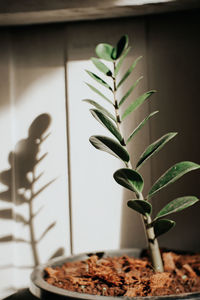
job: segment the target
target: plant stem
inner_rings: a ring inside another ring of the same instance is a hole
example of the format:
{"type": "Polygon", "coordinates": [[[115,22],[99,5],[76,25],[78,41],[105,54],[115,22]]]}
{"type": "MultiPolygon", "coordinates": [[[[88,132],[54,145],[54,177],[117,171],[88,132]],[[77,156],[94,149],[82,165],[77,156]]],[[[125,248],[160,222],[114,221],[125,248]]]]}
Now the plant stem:
{"type": "MultiPolygon", "coordinates": [[[[155,237],[154,229],[152,225],[152,221],[150,215],[145,216],[141,215],[146,235],[148,247],[149,248],[152,265],[155,271],[164,272],[162,260],[158,243],[158,241],[155,237]]],[[[123,137],[121,127],[121,120],[119,112],[119,107],[116,95],[117,89],[115,76],[112,76],[114,89],[113,90],[113,95],[115,112],[117,128],[122,136],[123,137]]],[[[144,200],[143,194],[139,192],[139,194],[135,193],[138,200],[144,200]]],[[[127,167],[133,170],[132,165],[130,161],[127,163],[125,163],[126,167],[127,167]]],[[[122,139],[124,140],[121,142],[122,146],[126,149],[127,152],[127,147],[124,138],[122,139]]],[[[114,71],[116,66],[114,61],[114,71]]]]}
{"type": "MultiPolygon", "coordinates": [[[[155,237],[154,229],[152,225],[152,220],[150,215],[146,215],[146,216],[141,215],[143,220],[146,237],[151,259],[152,265],[155,271],[162,272],[164,271],[163,264],[160,252],[158,241],[155,237]]],[[[137,199],[140,200],[145,200],[141,192],[140,194],[136,195],[137,199]]]]}

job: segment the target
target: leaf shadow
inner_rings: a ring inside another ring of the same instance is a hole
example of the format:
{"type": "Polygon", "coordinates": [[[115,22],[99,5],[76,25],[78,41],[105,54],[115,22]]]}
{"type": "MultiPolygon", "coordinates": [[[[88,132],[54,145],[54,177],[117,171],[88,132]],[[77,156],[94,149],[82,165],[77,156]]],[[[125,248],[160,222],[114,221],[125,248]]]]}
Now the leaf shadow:
{"type": "MultiPolygon", "coordinates": [[[[35,236],[34,218],[39,215],[42,208],[35,213],[33,207],[34,202],[42,192],[48,188],[56,179],[56,177],[39,188],[35,191],[34,185],[39,183],[39,179],[43,176],[44,172],[36,176],[36,168],[41,161],[45,159],[48,154],[46,151],[40,158],[39,155],[41,146],[51,134],[47,132],[51,122],[51,118],[49,114],[44,113],[36,117],[31,124],[28,130],[28,134],[27,138],[19,140],[16,145],[14,151],[11,151],[8,156],[9,168],[0,172],[0,183],[5,186],[5,190],[0,192],[0,201],[4,203],[3,207],[0,211],[0,219],[9,220],[13,220],[20,223],[29,228],[30,236],[28,240],[14,236],[10,233],[5,235],[0,234],[0,243],[8,243],[12,242],[30,244],[33,257],[33,261],[34,267],[40,263],[38,245],[49,232],[56,226],[56,222],[50,223],[37,240],[35,236]],[[27,205],[29,214],[25,217],[22,213],[16,213],[14,208],[13,210],[13,203],[16,207],[18,206],[27,205]],[[9,208],[4,208],[5,204],[9,205],[9,208]]],[[[62,253],[61,247],[55,253],[62,253]]],[[[1,265],[0,269],[5,269],[6,265],[1,265]]],[[[18,268],[28,268],[28,266],[21,266],[18,268]]],[[[7,267],[11,267],[12,264],[8,264],[7,267]]]]}

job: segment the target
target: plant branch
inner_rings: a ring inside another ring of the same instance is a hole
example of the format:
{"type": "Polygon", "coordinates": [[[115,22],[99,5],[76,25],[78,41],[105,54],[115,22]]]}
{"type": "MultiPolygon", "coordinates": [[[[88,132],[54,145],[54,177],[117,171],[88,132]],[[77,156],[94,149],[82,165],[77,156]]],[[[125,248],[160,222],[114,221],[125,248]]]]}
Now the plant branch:
{"type": "MultiPolygon", "coordinates": [[[[161,256],[159,248],[158,241],[155,236],[154,229],[152,225],[151,227],[152,221],[150,215],[143,216],[141,215],[143,222],[147,240],[148,245],[150,253],[152,264],[155,271],[163,272],[163,265],[161,256]]],[[[119,107],[116,95],[117,91],[116,78],[113,74],[112,78],[113,80],[113,96],[114,104],[116,119],[117,127],[122,137],[123,137],[122,133],[121,126],[121,119],[119,111],[119,107]]],[[[141,193],[135,193],[138,200],[144,200],[143,194],[141,193]]],[[[122,142],[121,143],[122,145],[126,150],[128,153],[127,148],[124,138],[123,138],[122,142]]],[[[131,162],[130,160],[128,163],[125,163],[126,167],[133,169],[131,162]]],[[[115,73],[116,64],[114,61],[114,75],[115,73]]]]}

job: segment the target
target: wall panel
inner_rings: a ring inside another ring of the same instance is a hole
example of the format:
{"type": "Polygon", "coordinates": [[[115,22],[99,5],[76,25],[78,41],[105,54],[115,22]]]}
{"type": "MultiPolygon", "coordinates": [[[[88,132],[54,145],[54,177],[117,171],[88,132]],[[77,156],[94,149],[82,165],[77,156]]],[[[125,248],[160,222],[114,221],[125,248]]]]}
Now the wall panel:
{"type": "Polygon", "coordinates": [[[12,216],[13,216],[13,207],[11,191],[4,183],[9,182],[12,186],[12,181],[13,173],[9,173],[7,177],[7,171],[9,168],[8,153],[8,149],[12,149],[13,145],[13,137],[12,133],[13,123],[13,112],[11,106],[10,79],[10,35],[8,31],[1,30],[0,33],[0,86],[1,93],[0,100],[0,132],[1,142],[0,171],[0,188],[1,186],[0,195],[0,278],[1,284],[0,297],[5,295],[9,292],[13,292],[14,272],[14,243],[13,239],[14,223],[12,216]]]}
{"type": "MultiPolygon", "coordinates": [[[[181,161],[190,160],[200,164],[199,153],[199,112],[200,108],[199,95],[199,85],[200,77],[199,72],[200,64],[199,60],[200,44],[199,32],[200,24],[199,12],[190,12],[186,13],[150,17],[147,24],[148,34],[148,61],[149,79],[150,85],[158,91],[151,103],[152,109],[158,109],[160,112],[158,118],[152,121],[151,132],[151,137],[153,141],[167,132],[174,131],[178,132],[178,136],[167,145],[152,161],[152,180],[154,181],[166,170],[175,163],[181,161]]],[[[170,232],[161,238],[161,244],[167,247],[196,250],[199,251],[200,247],[199,234],[200,218],[199,220],[200,207],[198,203],[194,206],[180,213],[171,217],[177,221],[176,227],[170,232]]],[[[194,195],[199,196],[199,172],[198,170],[190,174],[185,175],[182,179],[160,192],[157,197],[153,201],[157,210],[161,208],[165,203],[179,196],[188,195],[194,195]]]]}
{"type": "MultiPolygon", "coordinates": [[[[61,27],[47,28],[36,28],[14,29],[10,31],[10,44],[8,44],[8,51],[10,63],[7,86],[10,90],[10,102],[4,103],[5,108],[0,112],[4,115],[1,121],[1,129],[7,127],[8,136],[1,134],[7,144],[4,157],[5,163],[1,165],[2,173],[6,169],[5,162],[9,160],[7,174],[13,174],[11,181],[3,181],[11,191],[10,200],[14,209],[12,216],[15,222],[14,227],[9,233],[14,235],[15,245],[12,249],[14,258],[12,262],[15,266],[14,278],[10,285],[16,287],[28,286],[30,272],[35,263],[45,262],[59,250],[59,254],[70,254],[70,249],[68,187],[67,151],[66,124],[65,91],[65,79],[63,33],[61,27]],[[11,118],[5,114],[7,110],[12,113],[11,118]],[[34,237],[29,233],[32,226],[34,232],[34,237]],[[12,145],[8,144],[10,134],[12,138],[12,145]],[[3,123],[4,118],[10,126],[3,123]],[[34,258],[34,247],[36,252],[34,258]]],[[[1,251],[5,247],[2,242],[1,251]]]]}

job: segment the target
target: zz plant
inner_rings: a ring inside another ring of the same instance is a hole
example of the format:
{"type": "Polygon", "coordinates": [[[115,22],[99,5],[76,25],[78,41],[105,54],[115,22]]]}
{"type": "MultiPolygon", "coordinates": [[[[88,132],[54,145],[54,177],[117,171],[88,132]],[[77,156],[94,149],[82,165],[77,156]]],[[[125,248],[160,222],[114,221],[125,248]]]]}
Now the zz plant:
{"type": "Polygon", "coordinates": [[[162,218],[170,214],[180,211],[192,205],[198,201],[197,197],[191,196],[180,197],[175,199],[170,202],[158,212],[154,219],[151,218],[152,208],[151,199],[158,191],[174,182],[185,174],[193,170],[200,168],[198,164],[188,161],[179,162],[174,165],[163,174],[153,185],[147,195],[143,195],[144,182],[140,170],[141,166],[151,157],[163,148],[163,146],[176,136],[177,132],[171,132],[166,134],[148,146],[141,155],[137,163],[133,166],[131,162],[130,155],[127,149],[127,145],[147,122],[151,118],[159,111],[151,112],[129,135],[126,140],[121,129],[122,122],[134,111],[138,108],[154,94],[154,90],[146,92],[133,101],[125,110],[123,107],[128,97],[134,90],[141,78],[135,81],[133,84],[120,100],[117,96],[118,90],[133,71],[141,57],[136,59],[122,77],[119,76],[120,68],[130,49],[128,42],[128,36],[124,34],[115,46],[103,43],[97,45],[96,50],[96,54],[98,58],[91,58],[92,62],[98,70],[104,74],[104,77],[108,78],[112,85],[91,71],[85,70],[97,83],[110,91],[111,99],[105,96],[103,92],[92,85],[87,83],[89,88],[110,104],[111,112],[98,103],[90,99],[82,100],[90,104],[94,107],[90,111],[94,118],[107,129],[114,137],[114,139],[106,136],[95,135],[90,137],[90,141],[93,146],[98,149],[107,152],[121,160],[124,164],[124,168],[117,170],[113,175],[116,182],[127,189],[133,191],[133,198],[126,203],[130,208],[136,211],[141,215],[143,220],[153,268],[157,271],[163,272],[163,266],[158,243],[157,237],[169,231],[176,223],[168,218],[162,218]],[[106,65],[103,61],[109,62],[109,66],[106,65]]]}

